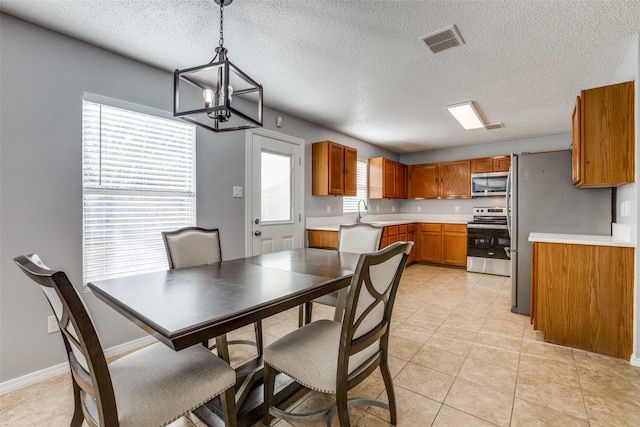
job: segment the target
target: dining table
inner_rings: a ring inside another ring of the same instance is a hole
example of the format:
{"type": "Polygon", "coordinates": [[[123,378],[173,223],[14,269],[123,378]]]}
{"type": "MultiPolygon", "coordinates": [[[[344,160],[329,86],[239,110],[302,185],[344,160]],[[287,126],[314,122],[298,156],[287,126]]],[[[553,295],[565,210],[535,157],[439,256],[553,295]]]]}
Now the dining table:
{"type": "MultiPolygon", "coordinates": [[[[88,286],[99,299],[167,346],[176,351],[202,343],[258,321],[301,305],[338,290],[344,296],[357,265],[359,254],[312,248],[301,248],[226,261],[215,264],[147,273],[90,282],[88,286]]],[[[240,381],[236,385],[236,399],[238,407],[238,426],[250,426],[262,418],[262,357],[258,356],[235,370],[240,381]]],[[[196,409],[196,414],[209,426],[223,426],[219,397],[196,409]]],[[[301,388],[283,375],[276,380],[276,404],[280,403],[301,388]]]]}

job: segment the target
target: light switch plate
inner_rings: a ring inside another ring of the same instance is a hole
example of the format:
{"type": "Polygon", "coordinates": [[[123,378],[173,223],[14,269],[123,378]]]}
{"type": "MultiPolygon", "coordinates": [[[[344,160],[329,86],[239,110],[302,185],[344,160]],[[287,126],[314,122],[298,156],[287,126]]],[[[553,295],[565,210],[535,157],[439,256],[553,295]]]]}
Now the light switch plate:
{"type": "Polygon", "coordinates": [[[233,186],[233,197],[235,198],[239,198],[243,197],[243,187],[239,186],[233,186]]]}

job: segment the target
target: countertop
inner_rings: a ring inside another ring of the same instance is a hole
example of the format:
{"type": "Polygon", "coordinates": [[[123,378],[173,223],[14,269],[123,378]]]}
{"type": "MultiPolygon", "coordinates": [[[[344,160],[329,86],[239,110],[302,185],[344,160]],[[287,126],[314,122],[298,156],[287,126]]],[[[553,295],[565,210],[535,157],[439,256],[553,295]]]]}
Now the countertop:
{"type": "MultiPolygon", "coordinates": [[[[362,222],[381,227],[404,224],[419,223],[441,223],[464,224],[472,220],[472,215],[468,215],[454,214],[450,215],[444,214],[388,214],[386,215],[367,215],[362,218],[362,222]]],[[[312,217],[306,218],[306,230],[332,231],[339,231],[339,225],[348,225],[356,223],[357,215],[350,216],[330,217],[312,217]]]]}
{"type": "Polygon", "coordinates": [[[605,246],[628,247],[636,247],[631,241],[616,236],[596,235],[571,234],[549,233],[538,233],[534,232],[529,235],[529,242],[536,242],[557,243],[566,244],[573,244],[586,245],[605,246]]]}

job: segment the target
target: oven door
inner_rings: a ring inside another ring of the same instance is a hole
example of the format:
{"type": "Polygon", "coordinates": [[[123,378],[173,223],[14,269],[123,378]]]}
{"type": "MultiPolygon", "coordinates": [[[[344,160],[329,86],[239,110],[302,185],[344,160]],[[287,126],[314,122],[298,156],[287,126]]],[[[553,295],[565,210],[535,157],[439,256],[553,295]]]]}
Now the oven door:
{"type": "Polygon", "coordinates": [[[468,229],[467,256],[470,257],[498,259],[508,260],[509,258],[507,250],[510,246],[510,238],[507,228],[493,228],[494,226],[488,226],[492,228],[484,228],[481,224],[476,226],[469,224],[468,229]]]}

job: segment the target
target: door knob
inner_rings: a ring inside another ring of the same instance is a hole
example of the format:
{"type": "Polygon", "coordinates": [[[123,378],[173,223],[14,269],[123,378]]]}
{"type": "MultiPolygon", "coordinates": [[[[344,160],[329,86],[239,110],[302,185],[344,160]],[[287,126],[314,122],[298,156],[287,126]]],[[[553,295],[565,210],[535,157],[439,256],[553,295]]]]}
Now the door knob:
{"type": "Polygon", "coordinates": [[[256,230],[254,233],[255,236],[261,236],[261,234],[262,234],[260,230],[256,230]]]}
{"type": "Polygon", "coordinates": [[[257,217],[254,221],[255,224],[259,224],[260,222],[260,221],[257,217]]]}

